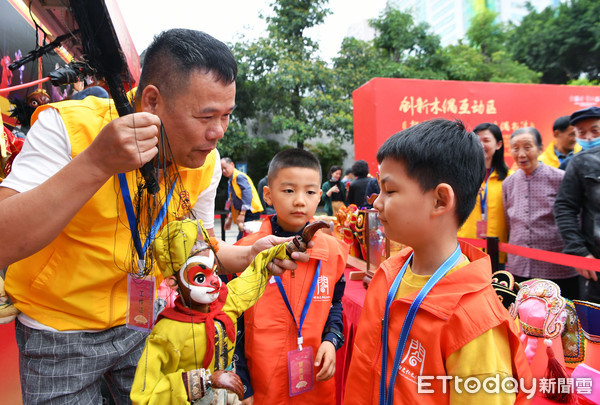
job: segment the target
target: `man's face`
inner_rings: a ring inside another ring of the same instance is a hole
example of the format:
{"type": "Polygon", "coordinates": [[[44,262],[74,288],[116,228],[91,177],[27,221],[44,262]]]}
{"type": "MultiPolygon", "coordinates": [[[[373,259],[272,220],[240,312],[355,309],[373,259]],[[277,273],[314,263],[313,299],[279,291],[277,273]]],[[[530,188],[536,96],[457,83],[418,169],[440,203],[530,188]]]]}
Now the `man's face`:
{"type": "Polygon", "coordinates": [[[569,125],[564,131],[558,130],[554,131],[554,134],[556,142],[556,148],[560,151],[569,151],[569,152],[573,150],[576,144],[576,140],[575,127],[569,125]]]}
{"type": "Polygon", "coordinates": [[[230,178],[232,176],[234,168],[234,164],[232,163],[230,163],[223,159],[221,159],[221,164],[222,172],[223,176],[230,178]]]}
{"type": "Polygon", "coordinates": [[[236,89],[235,82],[228,84],[216,80],[216,76],[212,73],[203,73],[199,71],[193,71],[190,75],[188,85],[179,93],[168,99],[162,96],[155,112],[162,120],[175,163],[188,168],[197,168],[203,165],[207,156],[217,145],[218,140],[223,137],[229,123],[230,116],[235,107],[235,97],[236,89]]]}
{"type": "Polygon", "coordinates": [[[588,141],[590,141],[596,138],[600,137],[600,118],[587,118],[576,123],[575,125],[577,138],[588,141]]]}

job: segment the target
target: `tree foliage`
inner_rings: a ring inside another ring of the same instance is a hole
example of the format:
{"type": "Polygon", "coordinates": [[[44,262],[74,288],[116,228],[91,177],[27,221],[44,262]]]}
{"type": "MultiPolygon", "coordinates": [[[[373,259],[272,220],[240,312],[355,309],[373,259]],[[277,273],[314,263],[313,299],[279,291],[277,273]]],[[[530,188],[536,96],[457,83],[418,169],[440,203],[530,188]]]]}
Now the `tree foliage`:
{"type": "Polygon", "coordinates": [[[563,84],[576,79],[583,75],[590,80],[600,80],[600,3],[596,0],[572,0],[561,4],[556,9],[549,7],[539,12],[529,5],[529,13],[510,34],[510,50],[518,61],[525,64],[531,69],[542,73],[542,82],[549,83],[563,84]]]}

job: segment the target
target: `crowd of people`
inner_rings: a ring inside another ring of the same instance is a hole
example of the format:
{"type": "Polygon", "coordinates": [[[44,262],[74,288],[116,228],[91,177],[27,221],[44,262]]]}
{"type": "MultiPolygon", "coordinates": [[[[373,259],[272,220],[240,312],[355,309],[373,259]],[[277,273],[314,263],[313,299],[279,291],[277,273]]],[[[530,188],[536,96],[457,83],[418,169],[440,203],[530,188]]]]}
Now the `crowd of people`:
{"type": "MultiPolygon", "coordinates": [[[[111,98],[90,96],[41,106],[33,114],[27,140],[0,188],[0,227],[22,231],[0,233],[0,268],[7,268],[4,287],[18,313],[15,322],[23,403],[99,403],[104,383],[116,403],[289,403],[334,404],[336,353],[344,344],[343,297],[348,246],[333,236],[315,230],[311,222],[321,202],[329,216],[345,205],[375,208],[388,238],[411,247],[383,262],[369,286],[353,348],[344,397],[345,404],[404,403],[450,403],[467,394],[470,402],[492,403],[488,392],[468,393],[431,384],[432,396],[418,394],[414,375],[451,376],[482,381],[491,376],[526,378],[530,373],[515,322],[494,294],[488,256],[457,238],[496,237],[511,244],[600,259],[600,107],[589,107],[555,120],[553,142],[544,149],[540,132],[531,126],[514,131],[507,146],[498,125],[483,123],[470,130],[458,121],[440,119],[425,121],[391,136],[377,151],[377,178],[371,176],[367,161],[357,160],[349,171],[335,164],[322,180],[320,162],[310,151],[287,149],[273,156],[258,186],[227,157],[221,157],[215,146],[225,134],[235,104],[237,65],[229,47],[207,34],[189,29],[172,29],[157,35],[147,50],[135,100],[136,113],[118,118],[111,98]],[[229,227],[234,222],[241,233],[233,246],[214,238],[214,200],[221,175],[228,178],[229,227]],[[161,279],[179,294],[172,308],[150,298],[161,279]],[[137,169],[151,161],[160,191],[151,194],[137,169]],[[244,224],[270,209],[258,233],[244,235],[244,224]],[[503,158],[506,145],[516,165],[510,170],[503,158]],[[232,275],[224,285],[214,273],[232,275]],[[404,364],[405,353],[416,360],[404,364]]],[[[517,281],[543,277],[558,284],[565,297],[600,303],[600,289],[596,273],[510,255],[500,260],[517,281]]],[[[523,398],[523,391],[496,393],[493,403],[513,403],[523,398]]]]}

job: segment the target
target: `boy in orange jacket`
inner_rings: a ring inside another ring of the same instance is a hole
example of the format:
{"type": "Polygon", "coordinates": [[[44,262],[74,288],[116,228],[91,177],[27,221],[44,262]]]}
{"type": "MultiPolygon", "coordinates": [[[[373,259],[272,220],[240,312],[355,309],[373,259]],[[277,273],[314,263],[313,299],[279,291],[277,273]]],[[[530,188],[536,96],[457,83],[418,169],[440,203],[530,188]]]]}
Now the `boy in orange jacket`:
{"type": "Polygon", "coordinates": [[[457,230],[470,214],[485,173],[484,156],[477,136],[467,131],[461,122],[432,119],[391,136],[378,151],[381,193],[374,203],[388,238],[411,246],[382,263],[370,283],[357,331],[344,397],[344,404],[460,404],[464,403],[507,404],[526,399],[524,392],[510,387],[511,380],[502,385],[507,379],[526,377],[529,385],[530,370],[521,347],[514,321],[499,301],[491,285],[491,266],[489,257],[468,244],[457,243],[457,230]]]}
{"type": "MultiPolygon", "coordinates": [[[[249,374],[245,376],[242,370],[237,370],[245,384],[250,384],[253,391],[254,404],[335,404],[335,370],[336,350],[343,345],[342,298],[345,286],[344,271],[349,248],[334,237],[318,231],[312,240],[314,244],[308,251],[310,258],[308,263],[299,263],[295,272],[287,272],[280,277],[272,277],[263,295],[255,305],[245,313],[245,353],[249,374]]],[[[266,235],[289,236],[300,235],[315,213],[321,197],[321,169],[318,159],[308,151],[291,149],[279,153],[271,160],[263,196],[266,203],[274,207],[276,214],[265,219],[259,231],[240,240],[237,244],[247,245],[266,235]]],[[[247,398],[246,403],[253,401],[247,398]]]]}

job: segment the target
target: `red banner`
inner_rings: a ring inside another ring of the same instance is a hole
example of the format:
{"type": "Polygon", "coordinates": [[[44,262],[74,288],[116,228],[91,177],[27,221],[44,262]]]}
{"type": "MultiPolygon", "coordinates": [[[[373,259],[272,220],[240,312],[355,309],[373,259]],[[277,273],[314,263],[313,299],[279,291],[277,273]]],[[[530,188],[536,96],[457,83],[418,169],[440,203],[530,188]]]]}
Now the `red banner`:
{"type": "Polygon", "coordinates": [[[600,105],[600,87],[583,86],[518,84],[502,83],[374,78],[353,92],[355,160],[363,159],[368,162],[371,173],[375,174],[377,170],[376,151],[388,137],[401,130],[426,120],[437,118],[460,119],[471,129],[482,122],[491,122],[496,124],[502,129],[505,145],[505,159],[510,167],[514,161],[510,155],[509,138],[513,131],[523,126],[534,126],[541,132],[545,146],[553,139],[552,126],[555,119],[591,105],[600,105]]]}

